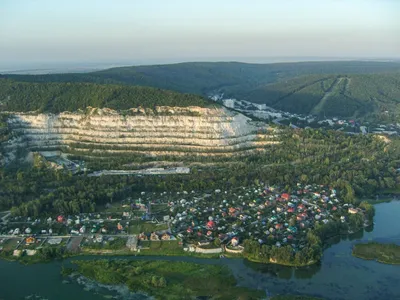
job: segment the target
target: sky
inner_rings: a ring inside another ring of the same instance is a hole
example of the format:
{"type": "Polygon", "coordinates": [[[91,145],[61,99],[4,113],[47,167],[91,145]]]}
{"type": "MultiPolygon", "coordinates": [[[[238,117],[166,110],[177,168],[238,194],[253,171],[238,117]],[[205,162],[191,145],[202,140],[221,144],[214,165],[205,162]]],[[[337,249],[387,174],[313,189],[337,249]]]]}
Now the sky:
{"type": "Polygon", "coordinates": [[[101,63],[120,64],[146,64],[201,60],[236,60],[249,61],[278,58],[400,58],[400,0],[205,0],[68,0],[64,1],[46,0],[0,0],[0,68],[47,67],[80,63],[91,64],[101,63]]]}

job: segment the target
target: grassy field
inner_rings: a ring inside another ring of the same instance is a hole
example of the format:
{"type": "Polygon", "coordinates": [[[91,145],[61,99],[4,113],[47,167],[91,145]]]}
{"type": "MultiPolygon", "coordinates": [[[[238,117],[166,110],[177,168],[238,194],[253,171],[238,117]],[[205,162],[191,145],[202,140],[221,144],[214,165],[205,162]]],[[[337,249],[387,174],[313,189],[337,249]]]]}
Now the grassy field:
{"type": "Polygon", "coordinates": [[[156,231],[164,230],[168,229],[168,225],[167,224],[163,224],[159,225],[155,223],[146,222],[140,221],[133,221],[129,227],[129,234],[139,234],[143,232],[148,233],[150,233],[156,231]]]}
{"type": "Polygon", "coordinates": [[[202,265],[184,262],[177,262],[173,264],[166,261],[139,261],[117,260],[93,260],[89,261],[74,261],[80,274],[104,284],[126,284],[132,291],[141,291],[149,294],[157,299],[193,299],[197,297],[212,297],[212,299],[261,299],[265,298],[265,293],[261,291],[238,287],[235,279],[228,268],[224,266],[202,265]]]}
{"type": "Polygon", "coordinates": [[[393,244],[383,244],[372,242],[371,243],[361,244],[356,244],[353,248],[352,254],[356,257],[365,259],[370,260],[375,260],[382,263],[389,264],[400,264],[400,246],[393,244]]]}
{"type": "Polygon", "coordinates": [[[122,250],[126,249],[126,246],[127,238],[122,238],[117,237],[119,238],[114,238],[113,240],[103,241],[102,243],[94,242],[94,241],[90,239],[86,239],[84,243],[83,242],[83,246],[85,249],[106,250],[122,250]]]}
{"type": "Polygon", "coordinates": [[[7,239],[3,241],[0,245],[0,247],[3,247],[3,250],[6,251],[14,250],[17,246],[19,241],[23,240],[20,238],[14,238],[12,239],[7,239]]]}
{"type": "Polygon", "coordinates": [[[143,247],[142,248],[140,253],[144,255],[181,255],[187,253],[183,251],[183,249],[182,245],[180,245],[178,240],[175,240],[171,241],[140,241],[139,246],[143,247]]]}

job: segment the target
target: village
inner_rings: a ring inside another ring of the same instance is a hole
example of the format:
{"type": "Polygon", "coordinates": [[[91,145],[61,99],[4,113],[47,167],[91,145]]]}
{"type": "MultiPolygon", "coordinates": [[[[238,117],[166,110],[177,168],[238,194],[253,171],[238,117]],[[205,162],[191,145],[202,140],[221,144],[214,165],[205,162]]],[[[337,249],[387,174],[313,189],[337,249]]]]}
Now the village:
{"type": "Polygon", "coordinates": [[[326,186],[314,185],[303,185],[299,183],[294,187],[287,189],[261,184],[249,188],[241,187],[228,191],[217,190],[204,192],[189,191],[152,193],[143,191],[118,203],[109,203],[94,213],[66,216],[61,215],[37,219],[17,217],[12,217],[9,213],[3,216],[0,225],[0,252],[12,252],[13,256],[33,256],[43,247],[57,248],[70,253],[90,253],[95,254],[108,253],[133,254],[131,253],[153,254],[184,255],[185,251],[202,254],[225,255],[229,253],[240,255],[243,251],[243,242],[247,239],[255,239],[261,244],[273,245],[279,247],[290,244],[294,252],[303,248],[306,243],[307,232],[316,227],[333,221],[347,223],[353,216],[361,216],[365,226],[369,225],[362,210],[340,200],[335,190],[326,186]]]}

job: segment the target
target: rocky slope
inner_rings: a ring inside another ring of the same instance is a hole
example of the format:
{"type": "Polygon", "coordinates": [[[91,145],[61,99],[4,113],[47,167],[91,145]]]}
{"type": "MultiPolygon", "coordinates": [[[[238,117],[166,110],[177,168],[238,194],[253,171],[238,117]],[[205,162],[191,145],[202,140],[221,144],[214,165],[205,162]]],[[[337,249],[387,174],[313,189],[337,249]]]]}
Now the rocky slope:
{"type": "Polygon", "coordinates": [[[221,108],[181,107],[156,107],[155,110],[147,109],[132,109],[121,113],[107,108],[101,109],[89,108],[84,112],[52,114],[24,113],[11,113],[7,121],[8,126],[14,137],[4,145],[5,153],[11,154],[19,147],[37,151],[46,151],[58,149],[71,154],[97,156],[116,154],[139,154],[151,156],[159,156],[163,155],[174,156],[190,155],[203,156],[228,156],[264,150],[267,145],[278,143],[276,136],[264,127],[259,126],[244,115],[221,108]]]}

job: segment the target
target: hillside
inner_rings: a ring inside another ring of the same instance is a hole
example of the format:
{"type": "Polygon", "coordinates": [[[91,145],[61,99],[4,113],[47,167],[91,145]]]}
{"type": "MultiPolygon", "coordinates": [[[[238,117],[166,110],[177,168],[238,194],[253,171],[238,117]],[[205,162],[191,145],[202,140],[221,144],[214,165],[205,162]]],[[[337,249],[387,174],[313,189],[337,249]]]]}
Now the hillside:
{"type": "Polygon", "coordinates": [[[123,114],[111,109],[88,108],[85,112],[65,112],[58,114],[49,114],[32,112],[26,113],[13,112],[8,114],[7,122],[11,137],[3,146],[6,162],[11,162],[18,154],[19,149],[31,151],[45,151],[53,153],[49,156],[56,156],[61,154],[54,152],[60,150],[66,155],[80,156],[82,159],[95,158],[96,164],[102,159],[115,162],[120,168],[123,161],[130,162],[142,159],[146,157],[154,159],[158,157],[227,157],[263,151],[265,147],[271,146],[279,143],[274,135],[260,132],[260,127],[245,116],[223,108],[179,107],[156,106],[153,110],[131,109],[123,114]]]}
{"type": "Polygon", "coordinates": [[[400,114],[400,73],[393,73],[389,74],[364,74],[342,75],[317,75],[303,76],[273,84],[266,85],[255,89],[247,93],[242,93],[242,98],[248,101],[265,104],[274,108],[295,113],[334,116],[350,118],[356,118],[375,119],[397,121],[400,114]]]}
{"type": "Polygon", "coordinates": [[[0,79],[0,111],[16,111],[20,112],[35,111],[56,113],[66,111],[75,111],[79,109],[85,109],[89,106],[101,108],[104,107],[121,110],[128,109],[135,107],[152,108],[156,106],[175,106],[179,107],[194,106],[204,107],[210,105],[210,101],[200,96],[185,94],[148,87],[113,85],[102,85],[90,83],[46,83],[18,82],[6,79],[0,79]]]}
{"type": "Polygon", "coordinates": [[[259,86],[285,79],[312,74],[364,74],[400,71],[400,63],[387,62],[344,61],[346,62],[313,62],[291,63],[257,64],[252,64],[233,62],[206,62],[126,67],[113,68],[96,72],[69,74],[29,75],[0,75],[0,77],[12,78],[19,81],[42,82],[84,82],[149,86],[187,93],[206,95],[217,92],[224,92],[227,96],[238,97],[242,92],[251,90],[259,86]]]}

